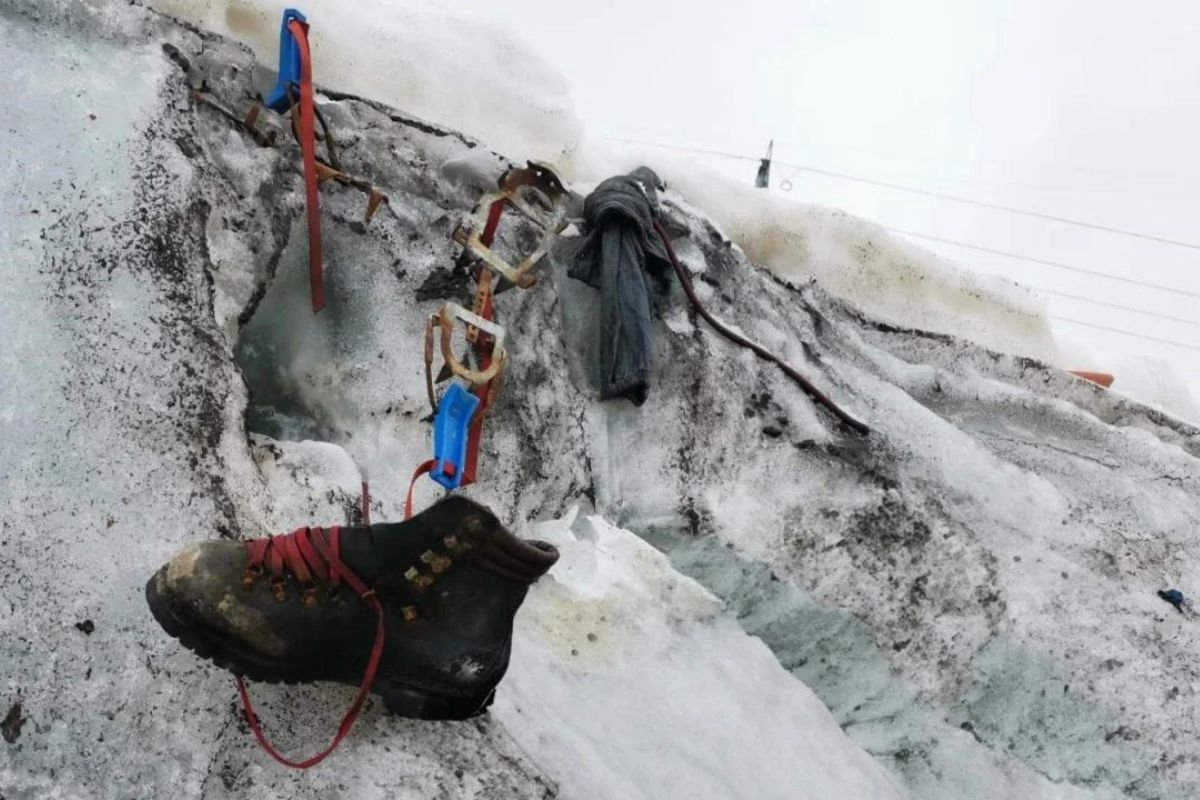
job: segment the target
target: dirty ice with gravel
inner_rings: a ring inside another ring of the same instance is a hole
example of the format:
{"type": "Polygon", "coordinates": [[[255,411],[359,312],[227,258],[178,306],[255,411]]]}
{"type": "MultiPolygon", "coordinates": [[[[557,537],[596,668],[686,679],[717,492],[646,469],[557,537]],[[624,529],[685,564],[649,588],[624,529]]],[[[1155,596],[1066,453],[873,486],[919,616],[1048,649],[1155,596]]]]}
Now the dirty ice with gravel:
{"type": "MultiPolygon", "coordinates": [[[[633,162],[596,147],[572,119],[565,83],[507,33],[416,3],[311,7],[319,105],[337,134],[345,167],[384,190],[390,204],[364,226],[364,195],[336,184],[322,188],[329,307],[315,318],[307,306],[304,190],[293,141],[265,148],[188,92],[202,83],[226,108],[245,110],[273,60],[280,4],[0,0],[0,58],[7,112],[0,131],[8,184],[0,199],[0,788],[3,798],[192,798],[1173,798],[1198,796],[1196,624],[1155,597],[1160,587],[1199,592],[1200,430],[1169,412],[1073,378],[1035,297],[1017,286],[979,278],[838,210],[779,203],[677,161],[651,161],[667,182],[665,223],[706,304],[723,319],[784,356],[873,430],[865,439],[840,429],[775,369],[719,338],[690,312],[678,285],[657,302],[655,374],[645,406],[598,402],[595,293],[565,274],[577,237],[560,241],[533,288],[497,298],[511,353],[501,398],[489,421],[480,482],[468,490],[520,533],[554,541],[564,556],[518,613],[512,665],[489,714],[461,724],[393,719],[371,702],[345,746],[309,773],[283,771],[256,749],[236,708],[230,678],[176,645],[152,621],[140,592],[147,577],[184,544],[213,536],[248,538],[304,525],[353,522],[363,479],[371,483],[375,520],[399,520],[407,476],[429,451],[420,341],[427,314],[469,292],[447,233],[509,162],[555,160],[577,192],[633,162]]],[[[287,753],[313,752],[329,738],[350,688],[253,686],[265,724],[287,753]]],[[[518,223],[502,231],[501,247],[520,248],[532,233],[518,223]]]]}

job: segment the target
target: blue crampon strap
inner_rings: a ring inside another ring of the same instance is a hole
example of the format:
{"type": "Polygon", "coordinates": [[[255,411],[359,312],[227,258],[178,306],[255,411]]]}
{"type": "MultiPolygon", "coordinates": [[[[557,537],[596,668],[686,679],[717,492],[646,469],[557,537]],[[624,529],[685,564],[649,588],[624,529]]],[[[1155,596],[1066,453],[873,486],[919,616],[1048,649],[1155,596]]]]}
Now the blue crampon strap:
{"type": "Polygon", "coordinates": [[[434,466],[430,473],[432,479],[448,490],[458,488],[462,483],[466,461],[468,433],[472,419],[481,400],[455,381],[449,387],[440,402],[434,421],[434,466]]]}
{"type": "Polygon", "coordinates": [[[297,9],[289,8],[284,11],[281,25],[278,78],[276,85],[264,102],[267,107],[278,113],[285,113],[293,106],[297,95],[292,88],[300,84],[302,67],[300,49],[295,37],[289,29],[289,23],[294,19],[307,28],[306,16],[297,9]]]}

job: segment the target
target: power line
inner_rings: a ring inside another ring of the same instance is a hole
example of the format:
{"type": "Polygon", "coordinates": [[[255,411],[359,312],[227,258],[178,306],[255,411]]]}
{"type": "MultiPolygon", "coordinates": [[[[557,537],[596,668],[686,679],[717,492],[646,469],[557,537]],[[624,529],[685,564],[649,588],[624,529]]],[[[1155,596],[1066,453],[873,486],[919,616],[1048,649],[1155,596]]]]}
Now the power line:
{"type": "Polygon", "coordinates": [[[802,165],[789,165],[799,170],[920,195],[1036,218],[1079,227],[1197,250],[1200,250],[1199,244],[1068,218],[989,202],[882,181],[860,177],[802,165]]]}
{"type": "Polygon", "coordinates": [[[1103,301],[1080,295],[1033,286],[1029,284],[1021,284],[1028,288],[1041,293],[1058,296],[1129,312],[1137,313],[1166,320],[1200,327],[1200,321],[1193,320],[1167,315],[1144,309],[1103,301]]]}
{"type": "Polygon", "coordinates": [[[625,143],[646,145],[660,148],[685,152],[691,152],[718,156],[737,160],[756,161],[761,159],[739,154],[693,147],[667,144],[634,139],[615,137],[606,137],[611,141],[616,141],[625,143]]]}
{"type": "Polygon", "coordinates": [[[893,227],[884,227],[888,231],[919,238],[965,248],[1079,273],[1159,290],[1194,298],[1200,299],[1200,292],[1194,292],[1178,288],[1125,277],[1048,260],[1023,255],[1007,251],[982,246],[893,227]]]}
{"type": "MultiPolygon", "coordinates": [[[[884,226],[889,231],[915,237],[1029,262],[1160,290],[1200,299],[1200,293],[1163,285],[1124,277],[1104,272],[1033,257],[908,230],[884,226]]],[[[614,141],[647,145],[679,151],[700,153],[747,161],[759,161],[760,159],[722,151],[650,142],[641,140],[610,137],[614,141]]],[[[785,162],[774,162],[785,166],[825,173],[827,172],[785,162]]],[[[1200,248],[1200,246],[1181,242],[1185,246],[1200,248]]],[[[902,188],[907,190],[911,187],[902,187],[885,184],[892,188],[902,188]]],[[[853,178],[835,173],[827,173],[841,177],[853,178]]],[[[1114,232],[1125,233],[1114,228],[1114,232]]],[[[1017,213],[1025,213],[1016,208],[1017,213]]],[[[947,195],[948,199],[957,199],[947,195]]],[[[1128,235],[1139,235],[1134,232],[1128,235]]]]}
{"type": "MultiPolygon", "coordinates": [[[[926,196],[993,209],[1115,234],[1200,250],[1200,245],[1188,242],[1056,216],[1028,210],[841,173],[790,162],[775,161],[780,165],[796,171],[803,171],[926,196]]],[[[884,227],[891,232],[1093,276],[1200,299],[1200,293],[1061,263],[903,229],[884,227]]],[[[1060,291],[1028,286],[1035,291],[1186,324],[1200,326],[1200,322],[1060,291]]],[[[1145,335],[1130,331],[1049,314],[1050,319],[1200,352],[1200,346],[1145,335]]],[[[614,141],[645,145],[672,150],[697,153],[753,162],[761,159],[729,152],[614,137],[609,137],[614,141]]]]}
{"type": "Polygon", "coordinates": [[[1200,346],[1145,335],[1126,330],[1114,328],[1102,325],[1051,315],[1050,319],[1086,327],[1103,330],[1128,336],[1200,352],[1200,346]]]}
{"type": "MultiPolygon", "coordinates": [[[[915,237],[1067,270],[1155,289],[1189,297],[1200,298],[1200,294],[1180,289],[1059,263],[929,235],[897,228],[885,227],[889,231],[915,237]]],[[[1125,305],[1112,303],[1080,295],[1025,284],[1021,284],[1032,290],[1126,311],[1137,313],[1185,324],[1200,326],[1200,322],[1125,305]]],[[[1198,347],[1175,341],[1157,338],[1095,324],[1049,315],[1052,319],[1113,332],[1157,342],[1200,351],[1198,347]]]]}
{"type": "MultiPolygon", "coordinates": [[[[792,162],[776,161],[774,163],[800,171],[891,189],[928,197],[981,207],[1053,222],[1196,250],[1200,250],[1200,244],[1054,215],[976,199],[848,174],[792,162]]],[[[699,153],[740,160],[756,161],[760,159],[735,153],[631,139],[609,137],[614,141],[644,145],[679,151],[699,153]]]]}

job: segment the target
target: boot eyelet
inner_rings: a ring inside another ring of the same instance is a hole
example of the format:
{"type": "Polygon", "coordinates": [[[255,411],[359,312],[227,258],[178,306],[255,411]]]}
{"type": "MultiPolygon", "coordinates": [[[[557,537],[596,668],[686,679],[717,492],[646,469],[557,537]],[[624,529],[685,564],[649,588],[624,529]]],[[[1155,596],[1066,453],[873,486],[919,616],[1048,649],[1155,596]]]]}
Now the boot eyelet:
{"type": "Polygon", "coordinates": [[[318,587],[315,585],[310,585],[302,588],[300,594],[302,606],[310,608],[315,607],[318,603],[318,587]]]}
{"type": "Polygon", "coordinates": [[[414,606],[411,605],[402,607],[401,611],[405,622],[412,622],[419,618],[419,614],[418,609],[414,606]]]}
{"type": "Polygon", "coordinates": [[[404,574],[404,576],[416,591],[422,591],[430,586],[434,583],[434,576],[423,574],[415,567],[410,567],[404,574]]]}
{"type": "Polygon", "coordinates": [[[241,583],[243,589],[252,589],[263,575],[263,571],[261,567],[247,567],[243,572],[241,583]]]}
{"type": "Polygon", "coordinates": [[[278,579],[271,581],[270,586],[274,599],[278,602],[284,602],[287,598],[286,581],[282,579],[278,579]]]}

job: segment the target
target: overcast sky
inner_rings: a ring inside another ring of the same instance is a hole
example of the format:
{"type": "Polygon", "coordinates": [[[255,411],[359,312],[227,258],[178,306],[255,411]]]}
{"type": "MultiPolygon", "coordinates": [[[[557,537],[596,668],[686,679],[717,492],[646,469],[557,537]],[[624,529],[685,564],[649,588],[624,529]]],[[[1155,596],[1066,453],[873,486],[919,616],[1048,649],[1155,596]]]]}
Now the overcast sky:
{"type": "MultiPolygon", "coordinates": [[[[755,155],[774,137],[776,158],[1200,244],[1195,186],[1200,176],[1195,150],[1200,139],[1200,2],[942,2],[866,0],[741,0],[727,3],[620,0],[587,4],[526,0],[445,0],[443,5],[500,22],[518,33],[566,76],[573,86],[577,110],[591,133],[755,155]]],[[[1200,292],[1200,251],[1060,225],[799,172],[789,196],[849,210],[884,224],[1200,292]]],[[[943,245],[919,242],[974,269],[1006,275],[1034,285],[1199,321],[1198,300],[943,245]]],[[[1200,345],[1200,327],[1049,296],[1052,314],[1200,345]]],[[[1059,329],[1108,350],[1158,354],[1172,361],[1184,379],[1200,390],[1200,353],[1073,326],[1059,329]]],[[[753,179],[754,165],[699,155],[706,165],[753,179]]],[[[777,166],[774,178],[789,177],[789,170],[777,166]]]]}

